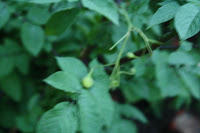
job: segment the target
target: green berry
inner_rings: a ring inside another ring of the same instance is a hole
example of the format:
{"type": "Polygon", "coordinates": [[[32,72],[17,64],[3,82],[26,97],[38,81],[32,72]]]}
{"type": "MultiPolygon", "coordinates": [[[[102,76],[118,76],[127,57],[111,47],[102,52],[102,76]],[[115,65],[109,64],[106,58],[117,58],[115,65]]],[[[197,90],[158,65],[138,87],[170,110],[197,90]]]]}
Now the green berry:
{"type": "Polygon", "coordinates": [[[130,72],[133,74],[137,73],[136,72],[136,69],[135,68],[131,68],[130,72]]]}
{"type": "Polygon", "coordinates": [[[89,88],[93,86],[94,82],[93,78],[91,76],[88,76],[84,77],[82,81],[82,85],[86,88],[89,88]]]}
{"type": "Polygon", "coordinates": [[[118,80],[115,80],[111,81],[111,83],[110,87],[112,88],[116,88],[120,86],[118,85],[120,85],[118,80]]]}
{"type": "Polygon", "coordinates": [[[132,59],[138,57],[131,52],[129,52],[125,55],[130,59],[132,59]]]}

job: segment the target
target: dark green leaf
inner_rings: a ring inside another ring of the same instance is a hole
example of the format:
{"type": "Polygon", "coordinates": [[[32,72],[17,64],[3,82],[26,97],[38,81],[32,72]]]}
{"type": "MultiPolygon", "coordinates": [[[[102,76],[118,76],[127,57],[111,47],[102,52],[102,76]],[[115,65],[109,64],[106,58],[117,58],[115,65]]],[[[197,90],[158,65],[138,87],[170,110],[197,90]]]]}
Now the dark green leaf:
{"type": "Polygon", "coordinates": [[[24,47],[27,49],[28,53],[29,51],[32,55],[36,56],[38,55],[43,46],[45,37],[44,36],[44,32],[42,28],[38,26],[28,23],[26,23],[22,26],[21,37],[24,47]]]}

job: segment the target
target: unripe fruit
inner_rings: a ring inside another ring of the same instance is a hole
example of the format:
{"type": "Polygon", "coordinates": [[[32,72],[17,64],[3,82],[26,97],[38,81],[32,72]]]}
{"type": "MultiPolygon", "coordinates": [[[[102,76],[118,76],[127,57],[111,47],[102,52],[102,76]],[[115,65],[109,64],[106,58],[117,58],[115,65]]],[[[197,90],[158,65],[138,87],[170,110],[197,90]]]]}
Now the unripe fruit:
{"type": "Polygon", "coordinates": [[[82,84],[85,88],[89,88],[93,86],[94,82],[93,78],[92,77],[87,75],[87,76],[83,78],[82,83],[82,84]]]}
{"type": "Polygon", "coordinates": [[[120,85],[118,80],[114,80],[112,81],[111,82],[111,83],[110,87],[112,88],[116,88],[120,85]]]}
{"type": "Polygon", "coordinates": [[[136,69],[135,68],[131,68],[130,72],[132,73],[130,74],[135,74],[136,73],[136,69]]]}
{"type": "Polygon", "coordinates": [[[125,55],[130,59],[132,59],[138,57],[131,52],[129,52],[125,55]]]}

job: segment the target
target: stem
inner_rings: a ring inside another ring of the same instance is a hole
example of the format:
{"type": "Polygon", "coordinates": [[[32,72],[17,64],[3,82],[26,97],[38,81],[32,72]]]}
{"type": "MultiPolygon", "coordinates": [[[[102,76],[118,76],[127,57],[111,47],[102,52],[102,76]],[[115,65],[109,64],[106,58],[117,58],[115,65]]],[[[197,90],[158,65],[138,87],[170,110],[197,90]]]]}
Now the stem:
{"type": "Polygon", "coordinates": [[[114,48],[123,40],[129,35],[129,30],[125,35],[118,40],[109,50],[112,50],[114,48]]]}

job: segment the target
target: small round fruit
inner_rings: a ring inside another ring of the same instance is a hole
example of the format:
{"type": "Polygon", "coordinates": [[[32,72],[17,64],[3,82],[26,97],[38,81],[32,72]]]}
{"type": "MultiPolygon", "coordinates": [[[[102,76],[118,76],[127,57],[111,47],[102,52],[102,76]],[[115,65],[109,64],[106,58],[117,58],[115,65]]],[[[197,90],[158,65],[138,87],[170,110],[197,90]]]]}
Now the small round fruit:
{"type": "Polygon", "coordinates": [[[85,88],[89,88],[93,86],[94,82],[93,78],[90,76],[86,76],[84,79],[83,77],[82,84],[85,88]]]}
{"type": "Polygon", "coordinates": [[[111,81],[111,83],[110,87],[112,88],[116,88],[120,86],[118,85],[120,85],[118,80],[115,80],[111,81]]]}
{"type": "Polygon", "coordinates": [[[136,58],[136,54],[135,56],[132,52],[129,52],[125,55],[130,59],[136,58]]]}
{"type": "Polygon", "coordinates": [[[137,73],[136,72],[136,69],[135,68],[131,68],[130,72],[133,74],[137,73]]]}

